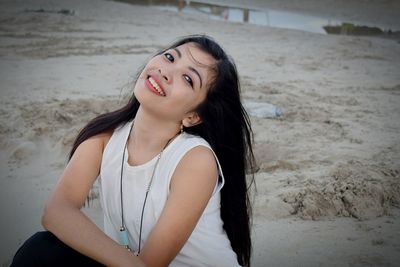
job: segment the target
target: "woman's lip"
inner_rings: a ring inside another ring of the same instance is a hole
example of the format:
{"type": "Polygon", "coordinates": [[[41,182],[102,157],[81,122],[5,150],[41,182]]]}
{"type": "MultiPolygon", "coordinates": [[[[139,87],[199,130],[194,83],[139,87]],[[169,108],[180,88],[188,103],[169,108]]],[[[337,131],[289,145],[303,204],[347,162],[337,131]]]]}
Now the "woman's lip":
{"type": "Polygon", "coordinates": [[[149,75],[149,77],[150,77],[157,83],[161,90],[165,93],[165,92],[162,86],[161,85],[161,84],[157,77],[153,76],[154,75],[149,75]]]}
{"type": "Polygon", "coordinates": [[[146,87],[151,91],[157,95],[159,96],[163,96],[153,87],[148,78],[145,80],[146,87]]]}

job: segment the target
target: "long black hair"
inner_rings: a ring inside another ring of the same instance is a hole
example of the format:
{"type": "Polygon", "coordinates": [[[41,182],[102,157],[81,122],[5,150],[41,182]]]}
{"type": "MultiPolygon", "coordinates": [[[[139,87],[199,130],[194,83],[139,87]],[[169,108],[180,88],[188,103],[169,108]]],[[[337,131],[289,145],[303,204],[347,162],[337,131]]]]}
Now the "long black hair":
{"type": "MultiPolygon", "coordinates": [[[[250,182],[246,178],[246,172],[252,173],[254,169],[254,158],[252,148],[253,135],[249,118],[241,103],[239,78],[234,62],[212,38],[204,35],[191,35],[182,38],[157,54],[161,54],[169,49],[174,48],[186,43],[193,43],[200,49],[209,54],[216,60],[215,71],[215,79],[211,84],[205,100],[197,107],[197,112],[202,120],[202,123],[192,127],[185,128],[186,132],[200,136],[210,143],[221,164],[225,179],[225,184],[221,191],[221,217],[232,248],[236,253],[239,264],[243,266],[250,266],[250,260],[252,248],[251,243],[251,233],[250,229],[252,214],[249,198],[249,188],[255,178],[251,175],[250,182]]],[[[133,94],[128,103],[118,110],[98,116],[88,123],[77,136],[70,153],[70,159],[78,146],[87,139],[100,133],[112,131],[120,125],[132,120],[135,116],[140,105],[133,94]]]]}

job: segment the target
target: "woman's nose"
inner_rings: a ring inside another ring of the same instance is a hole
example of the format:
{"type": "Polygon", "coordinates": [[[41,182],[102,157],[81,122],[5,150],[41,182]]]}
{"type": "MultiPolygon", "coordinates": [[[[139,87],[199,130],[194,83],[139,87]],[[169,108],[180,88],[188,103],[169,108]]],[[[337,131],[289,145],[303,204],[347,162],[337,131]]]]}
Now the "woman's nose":
{"type": "Polygon", "coordinates": [[[168,83],[172,82],[172,75],[169,74],[168,70],[164,69],[163,70],[159,69],[159,72],[163,79],[168,83]]]}

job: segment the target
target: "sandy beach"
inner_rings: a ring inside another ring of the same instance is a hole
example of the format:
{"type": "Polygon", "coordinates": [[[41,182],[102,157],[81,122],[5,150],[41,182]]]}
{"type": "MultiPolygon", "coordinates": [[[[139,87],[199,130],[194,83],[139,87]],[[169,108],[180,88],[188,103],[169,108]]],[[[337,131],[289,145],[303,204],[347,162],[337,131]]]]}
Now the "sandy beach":
{"type": "MultiPolygon", "coordinates": [[[[48,0],[16,1],[0,0],[0,215],[0,264],[7,267],[15,251],[34,232],[41,230],[40,219],[45,202],[67,162],[67,156],[73,140],[81,127],[96,115],[112,110],[125,103],[130,94],[137,70],[156,52],[180,36],[197,33],[204,33],[214,37],[235,60],[240,75],[244,102],[271,103],[281,108],[283,115],[274,119],[251,115],[258,171],[255,175],[257,190],[253,192],[254,223],[253,232],[254,247],[253,266],[398,266],[400,259],[400,45],[399,39],[361,36],[330,35],[299,30],[213,20],[207,14],[177,12],[119,2],[95,0],[52,1],[48,0]]],[[[346,21],[364,22],[400,31],[399,1],[300,1],[237,1],[206,1],[262,10],[267,8],[346,21]]],[[[95,185],[91,196],[92,204],[83,210],[102,228],[102,214],[95,185]]]]}

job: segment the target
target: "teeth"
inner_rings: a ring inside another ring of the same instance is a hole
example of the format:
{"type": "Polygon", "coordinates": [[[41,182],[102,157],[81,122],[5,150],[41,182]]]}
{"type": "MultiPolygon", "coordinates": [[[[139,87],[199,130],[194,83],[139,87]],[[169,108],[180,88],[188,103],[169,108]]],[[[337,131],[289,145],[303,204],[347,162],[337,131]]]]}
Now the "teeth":
{"type": "Polygon", "coordinates": [[[149,80],[153,87],[157,90],[160,95],[165,96],[165,94],[161,89],[160,87],[151,76],[149,79],[149,80]]]}

